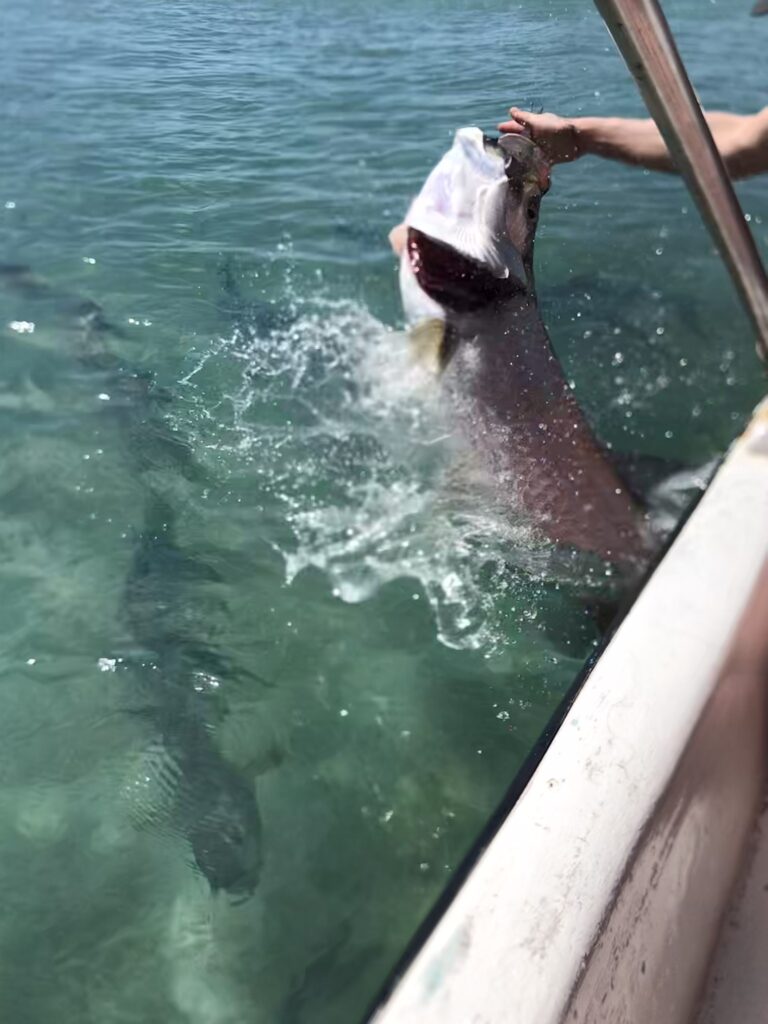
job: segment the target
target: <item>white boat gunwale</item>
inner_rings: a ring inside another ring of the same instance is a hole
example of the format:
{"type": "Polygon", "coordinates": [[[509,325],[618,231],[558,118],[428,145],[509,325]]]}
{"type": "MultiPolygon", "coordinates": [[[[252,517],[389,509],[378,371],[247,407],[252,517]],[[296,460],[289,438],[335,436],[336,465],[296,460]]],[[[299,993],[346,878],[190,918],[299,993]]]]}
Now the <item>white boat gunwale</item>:
{"type": "Polygon", "coordinates": [[[763,688],[740,702],[724,701],[723,672],[739,622],[768,555],[768,401],[761,406],[609,642],[565,699],[565,716],[520,795],[489,843],[487,830],[463,872],[420,930],[422,948],[409,947],[410,963],[370,1018],[377,1024],[518,1024],[555,1024],[567,1020],[687,1022],[698,999],[713,945],[757,813],[766,751],[763,688]],[[658,935],[688,935],[670,970],[670,943],[658,944],[658,935]],[[708,775],[685,768],[692,763],[711,765],[708,775]],[[705,722],[712,708],[718,713],[714,729],[705,722]],[[665,709],[662,730],[656,707],[665,709]]]}

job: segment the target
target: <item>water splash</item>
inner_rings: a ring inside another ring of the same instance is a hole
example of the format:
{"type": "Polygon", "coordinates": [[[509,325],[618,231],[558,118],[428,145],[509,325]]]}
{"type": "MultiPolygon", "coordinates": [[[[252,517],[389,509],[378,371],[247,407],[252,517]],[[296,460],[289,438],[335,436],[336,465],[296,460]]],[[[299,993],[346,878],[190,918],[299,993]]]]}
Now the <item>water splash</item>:
{"type": "Polygon", "coordinates": [[[477,649],[489,653],[507,644],[509,610],[503,607],[515,585],[514,566],[541,569],[542,552],[533,545],[531,529],[479,494],[470,473],[461,465],[432,373],[414,361],[406,335],[385,325],[359,303],[316,298],[290,300],[290,314],[266,331],[245,320],[230,337],[217,340],[205,354],[197,354],[185,381],[191,383],[215,361],[239,365],[239,381],[228,395],[233,419],[217,436],[216,447],[233,455],[230,472],[249,475],[258,487],[266,521],[281,522],[269,540],[284,559],[286,581],[290,583],[312,566],[327,575],[337,598],[350,604],[367,600],[395,580],[413,580],[413,600],[427,600],[434,614],[438,639],[449,648],[477,649]]]}
{"type": "MultiPolygon", "coordinates": [[[[288,584],[311,566],[328,576],[336,598],[353,604],[371,599],[383,586],[398,580],[413,580],[413,600],[427,600],[433,612],[438,640],[450,648],[498,652],[514,640],[513,622],[525,622],[541,588],[562,584],[598,594],[606,584],[604,567],[569,557],[537,539],[531,526],[495,500],[477,479],[455,440],[432,373],[414,361],[406,335],[385,325],[357,302],[292,298],[278,323],[262,330],[246,318],[229,338],[219,339],[202,357],[197,356],[193,375],[213,358],[239,366],[238,380],[228,397],[233,418],[216,445],[234,455],[232,472],[249,474],[257,483],[266,518],[282,527],[273,529],[270,543],[282,555],[288,584]]],[[[673,509],[665,508],[664,522],[685,504],[672,499],[673,509]]]]}

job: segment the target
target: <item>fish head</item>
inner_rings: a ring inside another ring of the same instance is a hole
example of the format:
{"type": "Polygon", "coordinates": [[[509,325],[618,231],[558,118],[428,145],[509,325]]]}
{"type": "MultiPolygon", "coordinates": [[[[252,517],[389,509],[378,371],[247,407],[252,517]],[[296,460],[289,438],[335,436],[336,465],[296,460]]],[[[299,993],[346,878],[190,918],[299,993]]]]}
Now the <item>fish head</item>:
{"type": "Polygon", "coordinates": [[[501,135],[495,143],[502,155],[506,181],[504,197],[503,245],[518,253],[524,268],[529,289],[533,291],[533,247],[539,220],[541,199],[550,188],[550,166],[540,148],[527,136],[518,134],[501,135]]]}
{"type": "Polygon", "coordinates": [[[254,792],[241,779],[236,785],[230,784],[220,790],[216,801],[189,831],[189,839],[196,864],[214,891],[222,890],[231,895],[248,896],[256,889],[260,877],[262,862],[262,847],[261,824],[254,792]]]}
{"type": "Polygon", "coordinates": [[[479,128],[465,128],[457,132],[453,144],[428,177],[406,216],[407,238],[401,261],[401,289],[409,321],[445,316],[445,311],[473,311],[522,293],[534,295],[533,252],[541,199],[550,185],[549,166],[541,150],[526,135],[485,136],[479,128]]]}

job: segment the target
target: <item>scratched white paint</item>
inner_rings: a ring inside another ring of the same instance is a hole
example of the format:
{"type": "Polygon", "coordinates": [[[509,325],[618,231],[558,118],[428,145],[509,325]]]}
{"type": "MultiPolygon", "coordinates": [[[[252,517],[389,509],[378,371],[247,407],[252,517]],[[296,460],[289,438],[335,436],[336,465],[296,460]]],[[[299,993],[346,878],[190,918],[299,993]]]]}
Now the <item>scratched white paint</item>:
{"type": "Polygon", "coordinates": [[[768,404],[763,405],[743,439],[736,443],[708,491],[595,667],[524,793],[386,1005],[374,1017],[375,1024],[557,1024],[566,1018],[603,1024],[660,1021],[670,1024],[688,1019],[740,852],[741,832],[750,825],[752,790],[740,797],[734,775],[705,780],[708,752],[695,746],[718,741],[720,713],[726,729],[740,729],[749,710],[715,698],[718,674],[733,633],[768,551],[768,454],[763,443],[768,404]],[[694,765],[688,777],[680,766],[694,765]]]}

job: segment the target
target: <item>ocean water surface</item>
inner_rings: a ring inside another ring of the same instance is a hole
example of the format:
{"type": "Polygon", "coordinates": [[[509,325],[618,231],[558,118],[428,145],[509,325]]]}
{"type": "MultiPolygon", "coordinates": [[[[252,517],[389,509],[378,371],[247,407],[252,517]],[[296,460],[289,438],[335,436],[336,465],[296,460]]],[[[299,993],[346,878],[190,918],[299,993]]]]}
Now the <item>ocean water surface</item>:
{"type": "MultiPolygon", "coordinates": [[[[640,115],[637,93],[591,4],[562,0],[516,2],[232,0],[7,2],[0,37],[0,572],[0,1019],[23,1023],[355,1024],[503,795],[600,636],[596,623],[522,523],[478,504],[452,480],[439,405],[408,356],[387,233],[459,125],[494,127],[510,103],[577,113],[640,115]],[[216,835],[237,837],[236,866],[218,856],[216,835]]],[[[696,471],[724,451],[764,388],[746,321],[683,186],[675,179],[587,159],[556,171],[539,228],[536,280],[554,344],[600,435],[619,449],[642,451],[696,471]]],[[[765,103],[767,22],[748,19],[748,3],[671,0],[666,7],[704,104],[749,112],[765,103]]],[[[763,252],[768,241],[768,189],[758,180],[738,189],[763,252]]],[[[670,528],[684,503],[671,487],[657,509],[670,528]]]]}

